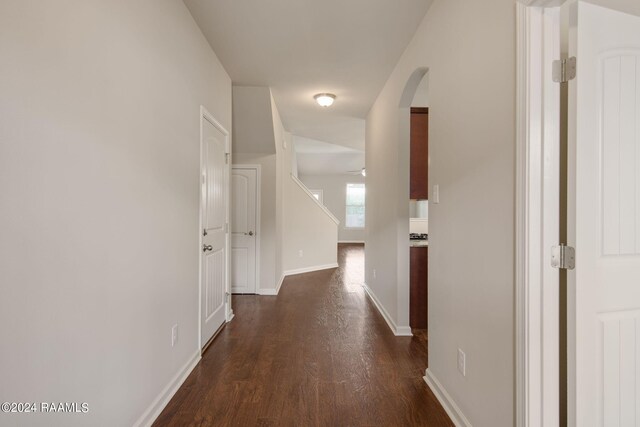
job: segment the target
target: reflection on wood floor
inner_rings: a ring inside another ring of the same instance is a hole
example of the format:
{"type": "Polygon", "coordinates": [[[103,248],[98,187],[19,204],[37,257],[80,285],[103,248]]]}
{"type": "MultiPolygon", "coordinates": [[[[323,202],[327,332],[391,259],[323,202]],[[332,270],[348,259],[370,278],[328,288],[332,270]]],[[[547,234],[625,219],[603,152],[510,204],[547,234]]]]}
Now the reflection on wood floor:
{"type": "Polygon", "coordinates": [[[198,365],[153,425],[162,426],[448,426],[453,425],[433,394],[422,379],[427,362],[426,334],[422,333],[417,337],[395,337],[361,287],[364,277],[364,249],[362,245],[339,245],[339,268],[287,277],[277,297],[245,295],[233,297],[234,318],[213,342],[198,365]]]}

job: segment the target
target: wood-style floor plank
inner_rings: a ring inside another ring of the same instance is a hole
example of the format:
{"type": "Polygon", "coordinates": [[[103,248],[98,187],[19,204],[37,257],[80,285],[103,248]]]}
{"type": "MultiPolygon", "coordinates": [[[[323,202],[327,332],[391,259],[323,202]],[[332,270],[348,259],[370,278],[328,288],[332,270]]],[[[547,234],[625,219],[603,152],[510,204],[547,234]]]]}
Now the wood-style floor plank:
{"type": "Polygon", "coordinates": [[[362,289],[364,274],[364,253],[362,245],[339,245],[339,268],[287,277],[277,297],[245,295],[233,296],[234,320],[225,327],[212,343],[200,362],[155,422],[154,426],[355,426],[453,426],[449,417],[422,379],[427,363],[427,337],[425,331],[415,331],[415,337],[395,337],[362,289]]]}

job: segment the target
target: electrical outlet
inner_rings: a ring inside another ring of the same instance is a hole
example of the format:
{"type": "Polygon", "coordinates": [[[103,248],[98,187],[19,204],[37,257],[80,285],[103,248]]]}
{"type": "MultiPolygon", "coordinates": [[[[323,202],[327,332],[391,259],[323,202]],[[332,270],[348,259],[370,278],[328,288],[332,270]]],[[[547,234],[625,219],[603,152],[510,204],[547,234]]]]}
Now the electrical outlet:
{"type": "Polygon", "coordinates": [[[458,371],[464,376],[466,376],[466,356],[464,352],[459,348],[458,350],[458,354],[457,361],[458,371]]]}
{"type": "Polygon", "coordinates": [[[171,330],[171,346],[174,347],[178,339],[178,324],[174,324],[171,330]]]}
{"type": "Polygon", "coordinates": [[[301,259],[303,256],[303,250],[299,250],[298,254],[301,259]]]}

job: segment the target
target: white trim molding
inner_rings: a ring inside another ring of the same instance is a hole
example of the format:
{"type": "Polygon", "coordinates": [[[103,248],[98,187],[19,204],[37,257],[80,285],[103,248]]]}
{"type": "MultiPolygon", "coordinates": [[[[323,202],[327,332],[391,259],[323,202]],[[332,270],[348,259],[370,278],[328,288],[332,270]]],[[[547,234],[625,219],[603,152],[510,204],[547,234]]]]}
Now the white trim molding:
{"type": "Polygon", "coordinates": [[[281,288],[286,277],[284,273],[283,273],[276,287],[275,292],[276,296],[278,294],[281,288]]]}
{"type": "Polygon", "coordinates": [[[281,287],[286,276],[283,274],[280,278],[275,288],[270,288],[258,289],[257,293],[258,295],[269,296],[277,296],[281,287]]]}
{"type": "Polygon", "coordinates": [[[134,427],[144,427],[151,426],[164,409],[171,399],[175,394],[201,359],[201,350],[199,347],[196,351],[183,367],[176,374],[151,404],[134,424],[134,427]]]}
{"type": "Polygon", "coordinates": [[[553,60],[560,59],[560,14],[558,1],[522,0],[517,6],[517,67],[516,224],[516,425],[523,427],[557,426],[559,422],[559,272],[550,268],[550,248],[559,243],[560,121],[560,85],[553,82],[551,74],[553,60]]]}
{"type": "Polygon", "coordinates": [[[366,241],[358,240],[340,240],[336,243],[341,244],[364,244],[365,242],[366,241]]]}
{"type": "Polygon", "coordinates": [[[371,300],[374,304],[378,311],[382,316],[395,336],[413,336],[410,326],[397,326],[392,318],[384,308],[373,291],[372,291],[365,282],[362,286],[367,295],[371,300]]]}
{"type": "Polygon", "coordinates": [[[331,264],[321,265],[302,268],[298,269],[288,270],[283,273],[277,284],[275,289],[271,288],[258,289],[257,294],[267,296],[277,296],[286,277],[293,275],[301,274],[324,270],[329,269],[338,268],[339,266],[336,262],[331,264]]]}
{"type": "Polygon", "coordinates": [[[300,181],[297,177],[292,174],[290,174],[291,179],[301,188],[318,207],[322,209],[327,216],[338,226],[340,222],[328,209],[328,208],[317,199],[315,197],[302,181],[300,181]]]}
{"type": "Polygon", "coordinates": [[[287,270],[284,272],[284,277],[289,276],[293,275],[306,273],[334,268],[338,268],[340,266],[336,263],[314,266],[306,267],[297,269],[287,270]]]}
{"type": "Polygon", "coordinates": [[[317,199],[320,203],[324,205],[323,198],[324,190],[322,189],[309,189],[309,190],[315,198],[316,194],[318,195],[317,199]]]}
{"type": "Polygon", "coordinates": [[[423,378],[427,384],[447,413],[456,427],[470,427],[472,426],[456,403],[451,397],[446,390],[429,369],[427,369],[424,377],[423,378]]]}

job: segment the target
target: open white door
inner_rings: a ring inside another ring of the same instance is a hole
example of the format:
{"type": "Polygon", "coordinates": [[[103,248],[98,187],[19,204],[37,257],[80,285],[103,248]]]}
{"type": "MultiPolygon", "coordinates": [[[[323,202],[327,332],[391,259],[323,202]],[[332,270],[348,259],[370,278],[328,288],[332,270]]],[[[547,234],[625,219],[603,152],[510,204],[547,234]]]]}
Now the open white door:
{"type": "Polygon", "coordinates": [[[231,215],[232,219],[232,262],[231,287],[232,293],[249,294],[255,294],[256,290],[257,220],[257,211],[258,199],[257,195],[258,181],[258,167],[238,167],[234,166],[232,172],[232,190],[233,198],[231,215]]]}
{"type": "Polygon", "coordinates": [[[226,303],[227,299],[228,231],[227,221],[228,215],[228,174],[229,170],[226,157],[228,141],[227,132],[213,120],[205,115],[202,119],[202,200],[201,204],[202,212],[202,229],[201,292],[201,343],[204,347],[225,322],[227,315],[226,303]]]}
{"type": "Polygon", "coordinates": [[[568,413],[570,426],[640,426],[640,18],[579,1],[570,5],[569,55],[577,57],[577,77],[569,83],[569,168],[568,241],[576,250],[576,268],[568,274],[568,354],[569,396],[568,413]]]}

